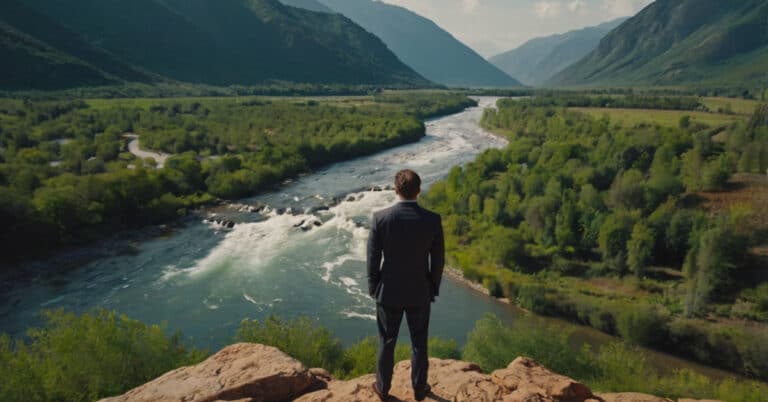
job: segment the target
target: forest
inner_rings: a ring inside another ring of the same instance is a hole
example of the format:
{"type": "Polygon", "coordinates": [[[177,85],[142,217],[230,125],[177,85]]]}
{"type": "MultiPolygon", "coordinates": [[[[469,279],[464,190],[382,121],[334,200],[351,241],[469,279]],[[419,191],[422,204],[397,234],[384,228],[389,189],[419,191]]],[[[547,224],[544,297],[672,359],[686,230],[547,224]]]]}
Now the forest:
{"type": "MultiPolygon", "coordinates": [[[[678,124],[670,127],[653,123],[652,111],[646,122],[629,126],[611,120],[608,115],[597,117],[569,109],[570,100],[506,99],[484,113],[483,126],[509,139],[506,149],[487,151],[465,167],[454,167],[446,179],[429,188],[424,204],[443,215],[449,261],[468,278],[483,283],[490,293],[538,313],[567,318],[628,340],[764,380],[768,378],[768,279],[762,269],[766,260],[752,248],[765,242],[768,229],[759,218],[765,212],[748,203],[732,203],[716,211],[708,201],[733,191],[736,184],[763,180],[768,168],[768,132],[763,106],[750,120],[718,128],[696,122],[682,112],[678,124]]],[[[629,108],[639,100],[644,108],[695,103],[657,98],[657,106],[647,99],[628,97],[615,101],[629,108]]],[[[755,186],[753,196],[767,188],[755,186]]]]}
{"type": "Polygon", "coordinates": [[[64,246],[81,244],[109,233],[173,220],[197,206],[221,199],[235,199],[273,188],[286,179],[328,163],[373,153],[383,149],[419,140],[425,131],[421,118],[455,112],[476,103],[463,95],[441,92],[416,92],[408,95],[385,93],[374,96],[337,98],[259,98],[251,97],[219,98],[35,101],[11,99],[0,100],[0,218],[4,223],[0,239],[6,248],[5,259],[49,252],[64,246]],[[142,148],[173,154],[161,169],[153,159],[141,160],[127,150],[127,133],[138,134],[142,148]]]}

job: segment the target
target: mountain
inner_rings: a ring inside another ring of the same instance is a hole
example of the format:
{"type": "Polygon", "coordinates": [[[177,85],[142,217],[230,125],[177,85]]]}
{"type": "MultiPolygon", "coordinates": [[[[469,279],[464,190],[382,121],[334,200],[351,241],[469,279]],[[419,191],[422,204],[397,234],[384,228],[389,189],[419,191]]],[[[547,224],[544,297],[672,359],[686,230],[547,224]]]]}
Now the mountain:
{"type": "Polygon", "coordinates": [[[595,49],[603,37],[628,18],[621,18],[592,27],[589,27],[560,34],[532,39],[517,48],[492,57],[488,60],[510,75],[515,77],[527,85],[540,85],[565,68],[582,58],[595,49]]]}
{"type": "Polygon", "coordinates": [[[14,0],[4,0],[0,5],[0,57],[3,61],[0,65],[0,88],[9,89],[33,89],[44,90],[61,89],[79,86],[93,86],[115,84],[127,81],[142,82],[150,82],[159,78],[124,63],[102,50],[92,46],[77,35],[55,21],[14,0]]]}
{"type": "MultiPolygon", "coordinates": [[[[315,12],[283,5],[276,0],[22,0],[25,4],[56,24],[64,27],[83,42],[92,47],[102,49],[125,63],[173,80],[216,85],[247,85],[275,81],[322,83],[422,86],[431,84],[403,63],[377,38],[341,15],[315,12]]],[[[47,41],[48,46],[60,50],[60,45],[47,41]]]]}
{"type": "Polygon", "coordinates": [[[578,62],[561,72],[550,81],[549,85],[562,86],[595,85],[599,86],[652,85],[697,85],[722,84],[751,85],[768,80],[768,3],[763,0],[724,1],[720,0],[657,0],[607,35],[595,50],[578,62]]]}
{"type": "Polygon", "coordinates": [[[282,3],[289,6],[306,9],[311,11],[327,13],[335,13],[335,12],[317,0],[281,0],[282,3]]]}
{"type": "Polygon", "coordinates": [[[377,1],[361,0],[319,0],[325,5],[349,18],[377,36],[404,62],[427,79],[448,86],[477,87],[506,87],[519,86],[520,83],[486,61],[478,54],[431,21],[404,8],[377,1]]]}

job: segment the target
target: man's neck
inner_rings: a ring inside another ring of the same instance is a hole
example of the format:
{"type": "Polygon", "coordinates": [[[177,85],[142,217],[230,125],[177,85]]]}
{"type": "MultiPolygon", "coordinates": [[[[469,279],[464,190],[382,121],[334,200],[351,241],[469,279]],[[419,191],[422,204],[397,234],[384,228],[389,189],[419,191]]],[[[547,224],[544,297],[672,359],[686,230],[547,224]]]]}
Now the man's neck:
{"type": "Polygon", "coordinates": [[[404,203],[417,203],[418,199],[407,199],[401,198],[400,197],[399,202],[404,203]]]}

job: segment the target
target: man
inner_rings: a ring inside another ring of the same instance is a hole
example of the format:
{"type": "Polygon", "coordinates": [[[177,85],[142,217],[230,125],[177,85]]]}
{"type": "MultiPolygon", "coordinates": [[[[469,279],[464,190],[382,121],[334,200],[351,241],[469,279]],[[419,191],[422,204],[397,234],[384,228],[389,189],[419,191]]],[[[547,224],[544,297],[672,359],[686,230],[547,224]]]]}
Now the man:
{"type": "Polygon", "coordinates": [[[379,344],[376,381],[373,385],[374,392],[383,400],[388,398],[393,372],[395,347],[402,318],[405,313],[412,345],[411,364],[411,376],[414,395],[417,401],[422,401],[431,390],[427,383],[428,373],[428,354],[427,350],[430,304],[439,293],[444,264],[444,240],[440,216],[417,205],[421,182],[420,178],[413,170],[404,170],[397,173],[395,180],[395,190],[401,201],[391,207],[374,213],[368,243],[367,269],[369,293],[377,302],[377,317],[379,344]]]}

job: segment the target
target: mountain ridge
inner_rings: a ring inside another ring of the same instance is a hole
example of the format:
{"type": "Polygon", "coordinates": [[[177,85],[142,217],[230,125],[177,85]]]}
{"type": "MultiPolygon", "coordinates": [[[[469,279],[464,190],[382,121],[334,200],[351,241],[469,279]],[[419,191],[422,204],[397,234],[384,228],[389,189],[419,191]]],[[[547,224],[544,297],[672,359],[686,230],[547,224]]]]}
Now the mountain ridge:
{"type": "Polygon", "coordinates": [[[506,74],[432,21],[405,8],[377,1],[359,0],[318,0],[324,5],[344,15],[381,39],[404,63],[429,80],[443,85],[457,87],[512,87],[521,86],[520,82],[506,74]]]}
{"type": "MultiPolygon", "coordinates": [[[[1,17],[11,27],[22,25],[19,32],[47,46],[48,55],[44,57],[32,48],[19,50],[17,46],[6,45],[4,60],[10,60],[8,71],[21,71],[23,65],[31,63],[36,71],[59,62],[73,72],[70,78],[47,84],[44,78],[31,76],[18,84],[0,83],[0,87],[8,89],[55,89],[137,82],[173,81],[223,86],[236,85],[256,85],[274,82],[282,82],[415,87],[435,86],[398,59],[382,41],[347,18],[335,13],[322,13],[284,5],[276,0],[131,0],[81,0],[74,2],[59,0],[9,0],[0,6],[0,10],[16,8],[25,12],[3,13],[1,17]],[[47,23],[30,24],[32,14],[39,20],[47,23]]],[[[6,28],[3,35],[9,39],[13,34],[6,28]]],[[[6,44],[19,43],[6,39],[6,44]]]]}
{"type": "Polygon", "coordinates": [[[658,0],[608,34],[595,50],[551,79],[547,84],[554,86],[574,86],[595,85],[599,86],[652,85],[743,85],[755,80],[768,81],[764,72],[768,67],[768,10],[768,4],[760,0],[744,0],[737,2],[726,2],[715,0],[658,0]]]}
{"type": "Polygon", "coordinates": [[[127,81],[147,83],[160,80],[158,76],[122,62],[107,52],[88,43],[80,37],[55,21],[15,0],[5,0],[0,5],[0,30],[4,38],[2,42],[3,60],[9,61],[18,60],[14,63],[4,63],[0,80],[0,87],[6,88],[59,89],[67,87],[66,81],[73,80],[84,85],[101,85],[116,84],[127,81]]]}
{"type": "Polygon", "coordinates": [[[488,60],[508,74],[517,78],[527,85],[540,85],[568,66],[585,56],[598,45],[601,39],[613,29],[629,18],[623,17],[597,25],[548,36],[535,38],[514,49],[492,56],[488,60]]]}

